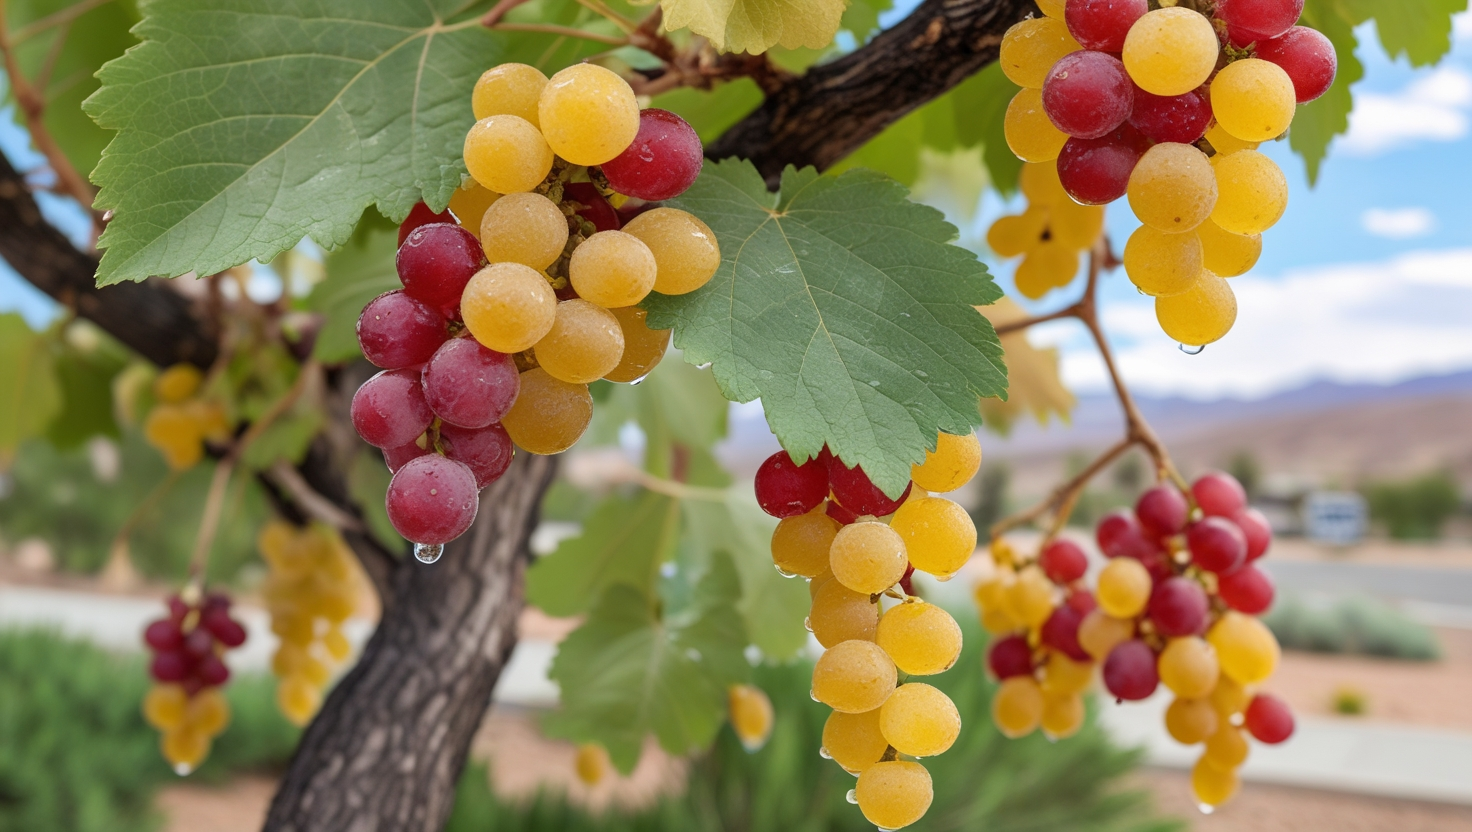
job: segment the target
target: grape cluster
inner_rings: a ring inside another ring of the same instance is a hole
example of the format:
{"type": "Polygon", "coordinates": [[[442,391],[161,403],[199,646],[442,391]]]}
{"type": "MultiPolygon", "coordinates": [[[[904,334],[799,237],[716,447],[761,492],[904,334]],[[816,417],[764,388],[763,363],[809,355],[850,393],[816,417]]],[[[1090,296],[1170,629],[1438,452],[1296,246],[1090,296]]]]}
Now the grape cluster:
{"type": "Polygon", "coordinates": [[[164,371],[154,380],[153,391],[156,402],[147,415],[143,426],[146,441],[161,453],[172,470],[181,471],[192,467],[203,458],[205,441],[224,442],[230,438],[231,426],[224,408],[218,403],[199,396],[203,377],[198,368],[188,364],[176,364],[164,371]]]}
{"type": "Polygon", "coordinates": [[[1286,133],[1298,105],[1319,98],[1333,82],[1338,63],[1332,43],[1316,30],[1296,25],[1304,0],[1219,0],[1213,4],[1175,4],[1150,11],[1148,0],[1070,0],[1045,6],[1045,17],[1020,21],[1004,35],[999,60],[1007,77],[1022,87],[1007,109],[1003,124],[1008,145],[1023,161],[1054,168],[1062,189],[1079,204],[1100,206],[1125,196],[1141,225],[1127,241],[1122,258],[1128,276],[1141,292],[1156,298],[1156,316],[1165,333],[1187,347],[1201,347],[1224,336],[1236,320],[1236,299],[1226,279],[1249,271],[1261,253],[1261,234],[1277,222],[1288,205],[1287,181],[1279,167],[1255,148],[1286,133]]]}
{"type": "Polygon", "coordinates": [[[270,571],[262,590],[271,618],[271,628],[281,641],[272,659],[272,670],[279,679],[276,698],[279,710],[296,725],[305,725],[320,707],[323,692],[334,669],[350,658],[351,646],[340,625],[355,612],[362,589],[362,579],[352,554],[335,529],[321,523],[299,528],[279,519],[266,524],[258,536],[257,546],[270,571]]]}
{"type": "Polygon", "coordinates": [[[1044,164],[1025,164],[1019,176],[1020,189],[1029,202],[1022,214],[1000,217],[989,229],[987,239],[989,247],[1000,257],[1023,257],[1014,278],[1019,292],[1031,299],[1040,299],[1050,290],[1067,286],[1079,271],[1080,253],[1093,247],[1103,232],[1104,206],[1082,205],[1073,201],[1062,188],[1055,166],[1044,164]]]}
{"type": "Polygon", "coordinates": [[[220,689],[231,676],[222,658],[225,651],[241,646],[246,640],[246,629],[230,615],[230,599],[221,593],[202,595],[193,588],[168,599],[168,617],[149,623],[144,632],[144,642],[152,653],[149,671],[154,683],[143,700],[144,718],[162,734],[161,753],[182,777],[197,768],[209,753],[211,743],[230,723],[230,708],[220,689]]]}
{"type": "Polygon", "coordinates": [[[766,512],[781,519],[771,539],[774,564],[786,575],[809,578],[811,605],[807,626],[825,650],[813,669],[812,697],[834,709],[824,726],[822,754],[859,778],[852,797],[867,819],[883,829],[899,829],[925,815],[933,796],[930,774],[916,759],[945,752],[959,735],[961,718],[953,702],[937,688],[908,678],[940,673],[952,667],[961,650],[961,629],[945,610],[914,596],[909,577],[917,570],[948,580],[968,561],[976,546],[976,530],[968,514],[957,503],[929,494],[952,491],[969,481],[980,467],[981,449],[975,436],[942,435],[923,463],[912,467],[912,481],[898,498],[892,499],[872,483],[861,467],[850,468],[825,448],[818,456],[799,465],[783,450],[763,462],[754,481],[758,502],[766,512]],[[885,595],[899,601],[885,609],[879,603],[885,595]]]}
{"type": "Polygon", "coordinates": [[[1109,560],[1097,577],[1096,595],[1083,587],[1088,558],[1077,544],[1060,538],[1045,543],[1034,562],[1023,564],[1004,541],[993,545],[998,572],[975,589],[985,628],[999,636],[988,653],[989,668],[1003,682],[994,702],[994,720],[1005,735],[1019,737],[1040,726],[1053,737],[1066,736],[1082,722],[1082,702],[1077,700],[1099,664],[1104,688],[1119,700],[1146,700],[1162,684],[1175,696],[1164,717],[1169,734],[1182,744],[1205,744],[1192,776],[1193,792],[1204,807],[1216,807],[1231,797],[1238,787],[1236,771],[1248,754],[1247,735],[1267,744],[1286,741],[1294,729],[1293,715],[1279,698],[1254,690],[1274,672],[1281,651],[1271,631],[1255,617],[1270,608],[1274,592],[1271,580],[1254,562],[1268,550],[1272,532],[1263,514],[1248,507],[1242,486],[1226,473],[1210,473],[1193,482],[1188,495],[1167,482],[1147,490],[1133,509],[1107,514],[1095,527],[1098,546],[1109,560]]]}
{"type": "Polygon", "coordinates": [[[472,179],[451,198],[447,215],[418,206],[401,227],[396,269],[404,287],[370,301],[357,324],[363,354],[383,371],[363,384],[353,400],[352,419],[362,439],[382,449],[394,476],[386,498],[389,518],[425,562],[437,559],[443,545],[468,530],[476,515],[478,491],[505,473],[515,446],[534,454],[560,453],[576,442],[592,419],[591,381],[638,381],[663,358],[671,333],[648,328],[640,302],[652,292],[675,295],[695,291],[711,279],[721,260],[715,236],[701,220],[686,212],[653,204],[685,191],[701,170],[703,148],[693,129],[672,112],[640,108],[629,85],[613,71],[588,63],[568,67],[549,79],[530,65],[505,64],[487,71],[475,85],[472,104],[477,121],[465,138],[464,160],[472,179]]]}

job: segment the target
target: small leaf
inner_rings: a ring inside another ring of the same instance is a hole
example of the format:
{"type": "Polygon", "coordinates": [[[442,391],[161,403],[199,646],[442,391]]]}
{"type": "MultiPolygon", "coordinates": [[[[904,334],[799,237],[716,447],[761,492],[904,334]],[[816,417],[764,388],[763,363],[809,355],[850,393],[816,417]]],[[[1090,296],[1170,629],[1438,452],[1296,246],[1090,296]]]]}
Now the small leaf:
{"type": "Polygon", "coordinates": [[[0,314],[0,467],[7,466],[21,442],[42,432],[62,407],[62,389],[57,379],[53,357],[45,336],[32,331],[23,318],[15,313],[0,314]]]}
{"type": "Polygon", "coordinates": [[[537,560],[526,572],[527,599],[548,614],[554,616],[571,616],[588,612],[609,587],[618,584],[628,585],[643,593],[653,593],[658,566],[671,556],[680,532],[680,509],[678,501],[666,496],[645,491],[633,498],[612,494],[587,517],[580,535],[562,541],[555,551],[537,560]]]}
{"type": "MultiPolygon", "coordinates": [[[[1054,414],[1066,423],[1075,404],[1075,397],[1063,384],[1060,375],[1060,356],[1057,347],[1036,348],[1028,341],[1025,330],[1002,335],[1001,340],[1008,369],[1009,395],[1005,401],[993,398],[982,398],[981,407],[987,426],[1004,436],[1018,417],[1030,413],[1039,423],[1045,425],[1054,414]]],[[[1026,311],[1008,298],[1001,298],[994,306],[978,308],[996,326],[1029,317],[1026,311]]]]}
{"type": "Polygon", "coordinates": [[[674,339],[689,363],[710,363],[724,395],[735,402],[762,399],[768,421],[783,446],[801,460],[817,455],[825,443],[849,465],[860,464],[880,488],[897,495],[940,431],[965,434],[979,421],[977,397],[1005,395],[1006,373],[992,326],[972,307],[993,301],[1001,294],[973,253],[949,244],[957,232],[936,210],[908,201],[904,187],[872,171],[853,170],[832,178],[788,168],[779,195],[770,194],[750,162],[731,160],[708,165],[694,186],[673,204],[700,216],[717,234],[724,260],[714,278],[701,290],[679,297],[649,296],[650,326],[675,329],[674,339]]]}
{"type": "Polygon", "coordinates": [[[397,246],[397,228],[375,212],[367,212],[347,244],[326,256],[325,278],[314,287],[306,299],[307,308],[322,315],[324,320],[314,346],[314,357],[328,363],[348,362],[361,355],[356,334],[356,323],[364,307],[377,295],[402,287],[395,266],[395,254],[397,246]]]}
{"type": "Polygon", "coordinates": [[[671,31],[688,27],[693,33],[708,38],[716,48],[726,51],[759,54],[776,45],[792,49],[803,47],[819,50],[829,45],[838,29],[847,0],[663,0],[664,24],[671,31]]]}
{"type": "Polygon", "coordinates": [[[253,470],[263,470],[270,467],[278,460],[284,459],[294,464],[301,462],[315,437],[325,424],[325,416],[318,408],[295,408],[273,422],[246,448],[240,461],[253,470]]]}

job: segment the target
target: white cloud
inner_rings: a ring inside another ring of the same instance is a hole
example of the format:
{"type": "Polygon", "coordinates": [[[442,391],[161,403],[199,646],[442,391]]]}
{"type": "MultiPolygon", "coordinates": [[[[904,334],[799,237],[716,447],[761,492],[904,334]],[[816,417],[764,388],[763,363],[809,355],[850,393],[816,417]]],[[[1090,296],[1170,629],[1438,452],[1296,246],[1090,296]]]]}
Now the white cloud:
{"type": "Polygon", "coordinates": [[[1453,40],[1459,42],[1472,41],[1472,12],[1466,12],[1453,16],[1453,40]]]}
{"type": "Polygon", "coordinates": [[[1456,67],[1443,67],[1413,82],[1396,94],[1362,93],[1356,95],[1348,132],[1336,146],[1336,150],[1360,156],[1374,156],[1420,141],[1456,141],[1469,133],[1468,109],[1472,107],[1472,76],[1456,67]]]}
{"type": "Polygon", "coordinates": [[[1364,229],[1372,234],[1391,239],[1407,239],[1425,235],[1434,230],[1436,223],[1435,215],[1428,209],[1415,207],[1396,209],[1370,208],[1362,214],[1361,222],[1364,229]]]}
{"type": "MultiPolygon", "coordinates": [[[[1104,306],[1104,327],[1119,348],[1116,355],[1125,378],[1143,391],[1203,397],[1226,395],[1259,396],[1324,377],[1345,381],[1382,382],[1472,367],[1472,330],[1464,313],[1472,308],[1472,248],[1413,252],[1386,262],[1351,264],[1293,271],[1278,279],[1250,276],[1231,279],[1239,303],[1236,325],[1226,337],[1195,356],[1185,355],[1160,330],[1149,302],[1104,306]]],[[[1064,380],[1076,389],[1100,389],[1108,385],[1103,365],[1090,348],[1069,349],[1063,361],[1064,380]]]]}

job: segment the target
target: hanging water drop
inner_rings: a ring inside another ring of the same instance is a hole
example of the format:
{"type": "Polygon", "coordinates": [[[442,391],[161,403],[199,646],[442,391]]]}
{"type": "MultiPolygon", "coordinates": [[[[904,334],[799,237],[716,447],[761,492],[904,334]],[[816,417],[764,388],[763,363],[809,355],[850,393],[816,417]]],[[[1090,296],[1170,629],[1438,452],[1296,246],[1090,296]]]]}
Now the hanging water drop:
{"type": "Polygon", "coordinates": [[[817,695],[815,690],[810,690],[810,697],[813,701],[818,702],[822,701],[817,695]]]}
{"type": "Polygon", "coordinates": [[[1188,355],[1197,355],[1203,352],[1206,345],[1190,346],[1181,343],[1179,346],[1180,351],[1188,355]]]}
{"type": "Polygon", "coordinates": [[[846,795],[846,800],[851,804],[857,805],[858,801],[856,794],[856,789],[849,789],[846,795]]]}
{"type": "Polygon", "coordinates": [[[779,566],[775,566],[776,570],[782,577],[787,578],[793,578],[797,577],[796,573],[789,572],[783,569],[779,566]]]}
{"type": "Polygon", "coordinates": [[[810,616],[804,618],[804,628],[809,632],[813,632],[813,629],[810,616]]]}
{"type": "Polygon", "coordinates": [[[823,758],[829,760],[833,759],[831,753],[824,747],[820,747],[819,752],[819,756],[823,758]]]}
{"type": "Polygon", "coordinates": [[[1197,805],[1199,810],[1203,815],[1210,815],[1214,813],[1215,807],[1205,803],[1201,803],[1197,805]]]}
{"type": "Polygon", "coordinates": [[[441,544],[426,544],[416,543],[414,546],[414,557],[419,561],[426,564],[431,564],[439,560],[443,553],[445,547],[441,544]]]}
{"type": "Polygon", "coordinates": [[[193,771],[193,767],[186,763],[181,762],[174,765],[173,769],[176,774],[181,777],[187,776],[193,771]]]}

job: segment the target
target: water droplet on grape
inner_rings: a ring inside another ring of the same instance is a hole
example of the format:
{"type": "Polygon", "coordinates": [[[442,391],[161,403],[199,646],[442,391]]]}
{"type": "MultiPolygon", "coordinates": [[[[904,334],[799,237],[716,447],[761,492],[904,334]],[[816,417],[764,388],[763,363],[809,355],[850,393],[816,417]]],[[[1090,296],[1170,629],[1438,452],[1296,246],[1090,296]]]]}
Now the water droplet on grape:
{"type": "Polygon", "coordinates": [[[1188,355],[1197,355],[1203,352],[1205,348],[1205,345],[1193,346],[1189,346],[1181,343],[1179,346],[1180,351],[1188,355]]]}
{"type": "Polygon", "coordinates": [[[811,622],[811,617],[805,617],[804,622],[804,628],[809,632],[813,632],[813,628],[811,622]]]}
{"type": "Polygon", "coordinates": [[[173,769],[176,774],[181,777],[187,776],[193,771],[193,767],[186,763],[181,762],[174,765],[173,769]]]}
{"type": "Polygon", "coordinates": [[[784,570],[779,566],[775,566],[776,570],[782,577],[787,578],[793,578],[798,576],[794,573],[784,570]]]}
{"type": "Polygon", "coordinates": [[[414,546],[414,557],[419,561],[423,563],[430,564],[435,563],[443,555],[444,547],[442,544],[422,544],[416,543],[414,546]]]}
{"type": "Polygon", "coordinates": [[[817,702],[821,702],[817,695],[815,690],[810,690],[810,697],[813,701],[817,702]]]}
{"type": "Polygon", "coordinates": [[[824,747],[820,747],[819,752],[819,756],[825,759],[831,760],[832,756],[830,752],[824,747]]]}
{"type": "Polygon", "coordinates": [[[856,794],[856,789],[849,789],[846,795],[846,799],[849,803],[857,805],[858,801],[856,794]]]}
{"type": "Polygon", "coordinates": [[[933,576],[936,581],[943,583],[951,581],[955,576],[955,574],[941,576],[939,575],[933,576]]]}
{"type": "Polygon", "coordinates": [[[1210,815],[1214,813],[1214,807],[1205,803],[1201,803],[1197,805],[1199,810],[1203,815],[1210,815]]]}

